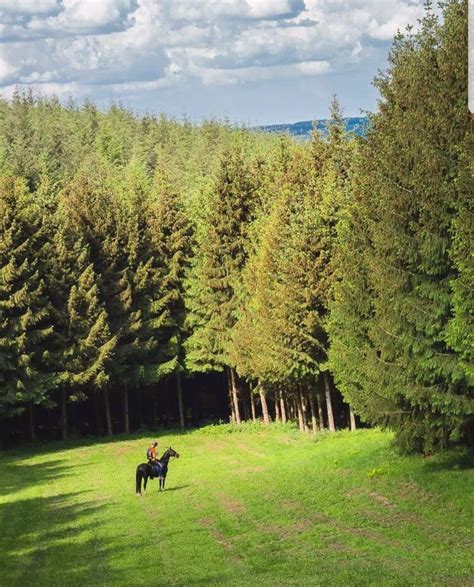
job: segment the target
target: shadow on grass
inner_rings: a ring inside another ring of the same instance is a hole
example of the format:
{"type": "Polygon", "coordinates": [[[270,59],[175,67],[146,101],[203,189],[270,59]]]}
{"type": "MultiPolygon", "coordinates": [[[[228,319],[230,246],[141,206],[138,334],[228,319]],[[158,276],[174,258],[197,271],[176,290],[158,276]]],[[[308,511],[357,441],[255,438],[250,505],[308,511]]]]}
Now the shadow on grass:
{"type": "Polygon", "coordinates": [[[96,573],[98,578],[105,577],[111,581],[119,578],[107,563],[111,544],[97,539],[97,524],[105,518],[107,506],[103,501],[87,500],[87,490],[54,496],[45,496],[45,489],[52,488],[58,480],[73,473],[73,467],[60,458],[43,463],[28,463],[26,453],[19,454],[16,450],[4,455],[0,462],[0,497],[4,503],[0,503],[0,566],[2,573],[0,582],[2,586],[39,584],[60,585],[89,584],[96,573]],[[19,492],[27,486],[34,487],[36,497],[22,498],[19,492]]]}
{"type": "Polygon", "coordinates": [[[0,538],[0,566],[2,570],[2,585],[23,585],[42,584],[57,585],[75,585],[119,581],[119,575],[108,563],[111,552],[118,549],[105,540],[97,537],[97,526],[106,514],[107,504],[100,502],[91,503],[77,502],[84,499],[84,492],[77,492],[53,497],[39,497],[14,501],[0,505],[0,520],[2,531],[0,538]]]}
{"type": "Polygon", "coordinates": [[[2,459],[0,463],[0,497],[13,493],[22,489],[27,485],[33,485],[53,483],[59,479],[67,475],[66,471],[71,467],[64,465],[64,460],[55,460],[37,464],[20,463],[15,455],[15,458],[2,459]]]}
{"type": "Polygon", "coordinates": [[[176,486],[166,487],[165,491],[166,493],[174,491],[178,491],[190,487],[189,483],[184,485],[176,486]]]}
{"type": "Polygon", "coordinates": [[[451,451],[443,454],[443,453],[438,454],[431,457],[425,457],[424,468],[428,473],[433,473],[445,471],[473,469],[474,467],[474,451],[467,449],[461,449],[463,450],[451,451]]]}
{"type": "MultiPolygon", "coordinates": [[[[32,443],[23,443],[12,448],[8,448],[0,450],[0,456],[3,455],[14,458],[25,458],[25,452],[31,449],[32,455],[45,454],[50,454],[76,448],[85,448],[91,446],[112,444],[143,439],[144,443],[144,453],[151,440],[166,437],[174,436],[178,437],[187,435],[196,431],[196,428],[188,428],[184,430],[180,429],[161,428],[152,430],[142,430],[129,434],[123,433],[115,434],[112,436],[91,436],[63,441],[57,440],[39,441],[32,443]]],[[[160,442],[160,448],[164,444],[160,442]]]]}

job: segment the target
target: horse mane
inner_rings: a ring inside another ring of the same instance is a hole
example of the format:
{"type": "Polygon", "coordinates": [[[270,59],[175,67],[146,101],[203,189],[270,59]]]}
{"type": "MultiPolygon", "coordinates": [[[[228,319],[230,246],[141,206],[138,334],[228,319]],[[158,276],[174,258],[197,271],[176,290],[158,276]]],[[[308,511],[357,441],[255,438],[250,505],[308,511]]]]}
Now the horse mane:
{"type": "Polygon", "coordinates": [[[167,456],[168,456],[169,452],[169,448],[167,448],[165,452],[163,454],[158,460],[161,461],[167,456]]]}

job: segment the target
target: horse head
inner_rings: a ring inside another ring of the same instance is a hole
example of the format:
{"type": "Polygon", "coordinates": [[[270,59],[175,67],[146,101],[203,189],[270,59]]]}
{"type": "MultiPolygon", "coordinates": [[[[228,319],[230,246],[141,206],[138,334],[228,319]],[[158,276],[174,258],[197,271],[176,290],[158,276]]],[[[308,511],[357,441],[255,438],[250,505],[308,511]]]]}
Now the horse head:
{"type": "Polygon", "coordinates": [[[173,449],[170,447],[166,449],[166,450],[160,459],[158,459],[160,462],[168,464],[170,458],[173,457],[179,458],[179,454],[173,449]]]}

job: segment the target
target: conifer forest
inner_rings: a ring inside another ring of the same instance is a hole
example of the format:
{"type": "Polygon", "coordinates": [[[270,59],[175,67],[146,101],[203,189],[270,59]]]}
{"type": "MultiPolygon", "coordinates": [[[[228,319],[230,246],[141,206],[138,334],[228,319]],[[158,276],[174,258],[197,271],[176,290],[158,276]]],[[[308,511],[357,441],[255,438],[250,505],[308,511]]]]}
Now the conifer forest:
{"type": "Polygon", "coordinates": [[[426,453],[456,445],[474,444],[473,354],[474,344],[474,209],[472,116],[467,108],[467,1],[446,1],[441,18],[428,9],[419,29],[397,34],[391,49],[388,68],[373,81],[380,96],[364,137],[346,131],[342,110],[334,97],[327,134],[315,130],[307,141],[210,120],[199,123],[152,114],[138,114],[117,103],[102,111],[91,101],[79,103],[22,91],[0,102],[0,434],[3,444],[28,440],[109,435],[160,426],[182,428],[213,421],[296,421],[303,432],[373,425],[390,428],[403,451],[426,453]]]}

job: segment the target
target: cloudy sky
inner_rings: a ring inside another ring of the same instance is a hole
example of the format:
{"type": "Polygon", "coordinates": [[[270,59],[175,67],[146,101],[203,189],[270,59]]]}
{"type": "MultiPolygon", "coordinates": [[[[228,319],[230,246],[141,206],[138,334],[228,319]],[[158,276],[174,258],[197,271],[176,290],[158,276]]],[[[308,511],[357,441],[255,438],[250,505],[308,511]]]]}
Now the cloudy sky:
{"type": "Polygon", "coordinates": [[[196,120],[210,116],[227,117],[234,121],[256,124],[288,122],[326,117],[330,96],[336,91],[348,117],[375,107],[376,94],[370,83],[377,70],[384,67],[393,35],[409,23],[415,24],[423,11],[423,0],[0,0],[0,92],[8,97],[15,88],[32,86],[44,93],[55,93],[61,96],[90,97],[103,106],[117,99],[139,111],[150,110],[178,115],[185,114],[196,120]]]}

